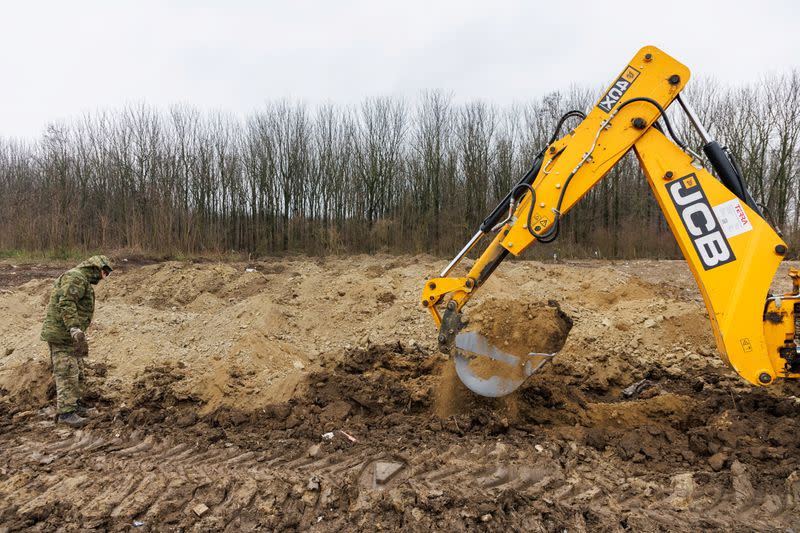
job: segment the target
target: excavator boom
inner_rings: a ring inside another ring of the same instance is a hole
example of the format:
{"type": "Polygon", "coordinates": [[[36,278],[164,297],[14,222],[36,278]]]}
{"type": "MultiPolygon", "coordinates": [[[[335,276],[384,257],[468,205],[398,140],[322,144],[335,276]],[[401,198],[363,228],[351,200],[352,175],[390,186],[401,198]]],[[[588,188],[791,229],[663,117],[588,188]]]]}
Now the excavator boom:
{"type": "Polygon", "coordinates": [[[656,47],[646,46],[635,55],[587,114],[577,111],[566,114],[548,145],[540,152],[529,171],[483,223],[476,234],[439,276],[427,281],[422,294],[422,305],[429,310],[439,330],[440,350],[454,354],[462,381],[479,395],[498,396],[513,391],[553,354],[508,354],[463,329],[462,308],[508,254],[519,255],[536,241],[547,243],[557,239],[562,217],[586,194],[633,148],[652,190],[694,276],[704,300],[721,357],[748,382],[761,385],[772,383],[776,377],[800,377],[799,295],[796,282],[794,292],[776,299],[768,294],[771,282],[788,248],[766,220],[747,191],[740,173],[726,151],[707,134],[689,105],[679,95],[689,78],[689,69],[656,47]],[[699,158],[675,133],[664,111],[676,98],[703,140],[703,150],[718,179],[702,166],[699,158]],[[464,277],[450,277],[460,260],[486,236],[493,238],[464,277]],[[471,371],[479,357],[490,358],[503,367],[499,377],[471,371]],[[571,116],[583,119],[573,130],[558,139],[558,128],[571,116]],[[669,138],[657,124],[663,118],[669,138]]]}

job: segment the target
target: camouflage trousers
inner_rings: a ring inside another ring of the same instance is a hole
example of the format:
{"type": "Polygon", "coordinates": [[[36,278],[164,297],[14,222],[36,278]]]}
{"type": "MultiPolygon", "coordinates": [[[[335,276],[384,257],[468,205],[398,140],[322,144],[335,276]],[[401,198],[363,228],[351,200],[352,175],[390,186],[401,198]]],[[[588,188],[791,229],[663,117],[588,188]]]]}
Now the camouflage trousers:
{"type": "Polygon", "coordinates": [[[75,346],[49,343],[53,374],[56,386],[57,400],[57,410],[59,414],[69,413],[77,410],[82,394],[85,380],[84,367],[84,357],[75,356],[75,346]]]}

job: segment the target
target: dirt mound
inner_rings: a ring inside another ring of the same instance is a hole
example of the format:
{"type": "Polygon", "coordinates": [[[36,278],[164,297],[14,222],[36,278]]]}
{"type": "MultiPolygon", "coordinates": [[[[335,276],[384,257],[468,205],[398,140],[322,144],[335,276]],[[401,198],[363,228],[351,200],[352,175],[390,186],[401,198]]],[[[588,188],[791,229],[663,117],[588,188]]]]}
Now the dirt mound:
{"type": "MultiPolygon", "coordinates": [[[[557,302],[551,300],[547,304],[514,300],[487,299],[481,302],[470,312],[469,322],[458,338],[467,343],[456,349],[455,354],[461,362],[468,361],[461,371],[481,380],[496,378],[508,384],[509,391],[529,377],[526,369],[538,369],[552,360],[551,356],[563,347],[573,322],[560,308],[557,302]],[[470,334],[476,335],[467,339],[461,339],[470,334]],[[489,356],[494,350],[495,356],[489,356]]],[[[439,410],[442,415],[452,411],[454,403],[463,404],[463,396],[455,385],[447,384],[440,395],[439,410]]]]}
{"type": "Polygon", "coordinates": [[[302,393],[289,401],[270,405],[258,412],[234,410],[224,407],[208,415],[216,424],[226,425],[232,420],[241,422],[244,417],[261,420],[266,429],[293,430],[292,434],[310,438],[346,427],[355,433],[364,432],[366,420],[370,427],[391,427],[397,423],[397,416],[431,415],[430,409],[434,392],[438,379],[438,368],[442,361],[439,356],[417,346],[410,347],[397,342],[390,345],[373,345],[367,348],[352,348],[341,355],[331,369],[312,372],[306,377],[302,393]],[[263,422],[263,413],[270,418],[263,422]]]}
{"type": "Polygon", "coordinates": [[[12,422],[0,417],[0,429],[17,443],[0,461],[0,523],[11,529],[56,527],[59,523],[117,530],[138,523],[163,529],[236,530],[251,528],[329,531],[377,527],[410,531],[536,528],[547,531],[631,528],[691,531],[738,523],[752,528],[795,527],[800,481],[800,449],[796,444],[800,407],[794,400],[774,398],[760,390],[738,395],[735,405],[728,391],[709,384],[687,397],[680,381],[655,379],[658,394],[645,399],[604,401],[585,391],[567,391],[557,377],[528,383],[516,397],[517,410],[511,417],[504,401],[476,398],[469,411],[440,419],[433,411],[442,358],[429,350],[397,343],[346,350],[330,368],[308,374],[305,391],[291,400],[251,412],[222,407],[205,416],[174,392],[187,371],[179,366],[150,367],[136,386],[157,391],[136,396],[134,408],[101,412],[83,432],[40,432],[46,415],[26,414],[12,422]],[[64,484],[71,486],[69,497],[64,498],[64,484]],[[84,472],[93,464],[91,480],[84,472]]]}
{"type": "MultiPolygon", "coordinates": [[[[191,304],[199,298],[209,300],[208,296],[224,300],[235,296],[236,300],[256,294],[266,286],[267,281],[263,275],[253,270],[249,272],[226,264],[209,265],[174,262],[163,263],[132,270],[123,278],[104,288],[108,297],[120,297],[129,302],[161,309],[191,304]]],[[[202,301],[194,304],[195,308],[203,309],[202,301]]]]}
{"type": "Polygon", "coordinates": [[[90,424],[79,432],[53,425],[48,356],[37,334],[52,279],[34,279],[0,293],[0,316],[5,323],[0,371],[0,530],[109,529],[204,530],[501,530],[572,531],[752,529],[800,529],[800,448],[797,444],[800,384],[785,384],[762,390],[744,384],[718,360],[699,296],[683,263],[551,264],[516,261],[498,270],[470,303],[465,315],[496,333],[525,349],[556,350],[568,331],[557,357],[509,397],[495,400],[474,396],[453,376],[451,364],[435,349],[435,329],[417,303],[421,279],[445,266],[428,258],[361,256],[323,260],[291,259],[230,265],[169,263],[122,269],[98,287],[97,317],[91,329],[87,400],[94,409],[90,424]],[[556,307],[534,303],[555,300],[574,325],[569,329],[556,307]],[[444,409],[440,395],[450,387],[444,409]]]}
{"type": "Polygon", "coordinates": [[[531,352],[548,353],[556,353],[563,347],[573,322],[561,309],[557,302],[551,299],[548,303],[491,298],[482,301],[469,311],[469,323],[465,331],[478,331],[500,349],[517,356],[524,356],[531,352]]]}
{"type": "Polygon", "coordinates": [[[25,364],[8,369],[0,368],[0,405],[12,413],[28,409],[38,409],[43,407],[55,397],[55,391],[51,368],[47,361],[29,361],[25,364]]]}

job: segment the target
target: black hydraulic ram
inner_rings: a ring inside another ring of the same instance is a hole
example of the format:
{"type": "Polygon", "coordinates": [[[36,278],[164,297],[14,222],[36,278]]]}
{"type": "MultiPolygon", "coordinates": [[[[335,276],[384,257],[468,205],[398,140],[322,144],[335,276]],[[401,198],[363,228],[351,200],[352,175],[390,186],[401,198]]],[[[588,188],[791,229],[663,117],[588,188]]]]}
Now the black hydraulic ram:
{"type": "Polygon", "coordinates": [[[705,144],[702,148],[710,163],[719,176],[721,182],[730,190],[763,218],[761,211],[747,189],[740,173],[733,163],[729,155],[724,148],[720,146],[718,142],[712,141],[705,144]]]}
{"type": "MultiPolygon", "coordinates": [[[[541,152],[535,159],[530,169],[498,204],[481,224],[477,232],[449,264],[445,267],[440,276],[445,277],[475,245],[483,236],[491,232],[504,218],[508,216],[511,203],[517,201],[527,192],[527,188],[521,185],[531,186],[536,178],[541,168],[545,152],[541,152]]],[[[478,287],[486,277],[488,277],[506,256],[508,251],[504,251],[481,275],[481,280],[478,280],[478,287]]]]}
{"type": "MultiPolygon", "coordinates": [[[[491,232],[503,219],[504,215],[508,212],[512,202],[516,202],[527,192],[532,190],[533,183],[538,175],[544,160],[545,150],[556,141],[564,124],[568,119],[573,118],[585,119],[586,115],[582,111],[576,110],[572,110],[565,113],[559,120],[551,137],[548,141],[545,146],[537,155],[529,171],[524,175],[481,224],[479,234],[485,234],[491,232]]],[[[559,155],[564,148],[554,155],[559,155]]]]}
{"type": "Polygon", "coordinates": [[[512,200],[515,202],[521,198],[527,191],[527,187],[520,187],[520,185],[527,185],[532,186],[533,182],[536,178],[542,165],[544,156],[541,152],[536,158],[531,168],[507,194],[484,220],[481,224],[480,228],[480,232],[485,234],[490,232],[503,218],[507,216],[512,200]]]}
{"type": "Polygon", "coordinates": [[[677,99],[702,139],[703,145],[702,149],[720,180],[727,188],[763,218],[763,213],[748,191],[740,171],[734,163],[729,153],[716,141],[712,139],[701,123],[691,107],[678,94],[677,99]]]}
{"type": "MultiPolygon", "coordinates": [[[[443,270],[439,276],[446,277],[450,272],[484,235],[488,234],[510,215],[511,202],[516,203],[525,193],[532,190],[533,183],[538,175],[543,163],[546,148],[556,140],[564,123],[571,118],[585,119],[586,115],[582,111],[572,110],[564,114],[559,121],[552,136],[543,149],[537,154],[531,167],[526,173],[483,221],[476,233],[449,264],[443,270]]],[[[507,255],[507,250],[502,250],[494,260],[482,271],[478,280],[476,280],[478,287],[488,277],[507,255]]]]}

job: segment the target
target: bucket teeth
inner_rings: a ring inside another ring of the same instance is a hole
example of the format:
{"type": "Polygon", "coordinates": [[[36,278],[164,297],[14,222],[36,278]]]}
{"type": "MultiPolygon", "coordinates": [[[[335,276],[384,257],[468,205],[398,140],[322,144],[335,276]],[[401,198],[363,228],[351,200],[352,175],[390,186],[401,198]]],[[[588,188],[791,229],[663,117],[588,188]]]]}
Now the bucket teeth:
{"type": "Polygon", "coordinates": [[[455,354],[454,361],[457,374],[466,387],[478,395],[489,397],[501,397],[509,394],[518,388],[535,372],[556,354],[530,353],[524,356],[513,355],[498,348],[482,335],[474,331],[460,332],[455,339],[455,354]]]}

